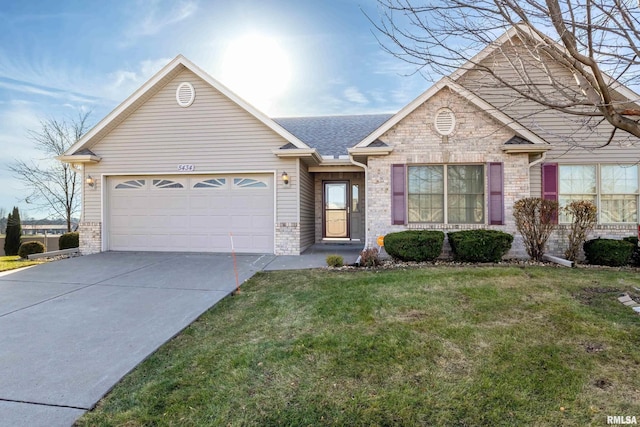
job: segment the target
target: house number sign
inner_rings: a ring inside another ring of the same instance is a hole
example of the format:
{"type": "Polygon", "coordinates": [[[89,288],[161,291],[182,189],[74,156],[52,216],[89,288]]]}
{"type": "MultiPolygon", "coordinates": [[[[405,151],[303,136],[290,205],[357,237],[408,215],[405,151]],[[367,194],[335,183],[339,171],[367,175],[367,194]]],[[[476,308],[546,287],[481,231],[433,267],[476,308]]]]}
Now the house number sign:
{"type": "Polygon", "coordinates": [[[178,171],[183,172],[190,172],[195,170],[195,165],[191,164],[179,164],[178,167],[178,171]]]}

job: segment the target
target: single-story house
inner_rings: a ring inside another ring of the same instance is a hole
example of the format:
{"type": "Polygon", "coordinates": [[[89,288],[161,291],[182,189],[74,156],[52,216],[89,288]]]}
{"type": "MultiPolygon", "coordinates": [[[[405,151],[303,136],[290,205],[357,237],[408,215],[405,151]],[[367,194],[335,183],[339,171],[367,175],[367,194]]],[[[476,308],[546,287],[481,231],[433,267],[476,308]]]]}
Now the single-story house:
{"type": "MultiPolygon", "coordinates": [[[[357,242],[364,247],[376,247],[377,236],[406,229],[430,229],[449,230],[489,228],[517,234],[512,213],[515,200],[525,197],[557,198],[562,204],[575,199],[593,199],[600,212],[594,236],[621,237],[636,234],[640,149],[620,132],[607,147],[596,148],[608,139],[612,128],[606,123],[586,127],[572,116],[513,100],[509,93],[486,84],[487,77],[475,67],[464,67],[439,81],[395,114],[270,119],[183,56],[176,57],[72,146],[60,159],[73,165],[83,176],[81,250],[85,254],[111,250],[136,251],[232,251],[258,253],[299,254],[313,244],[324,242],[357,242]]],[[[505,73],[513,71],[501,60],[509,48],[517,52],[521,35],[511,29],[476,56],[475,63],[484,61],[505,73]]],[[[561,253],[566,227],[561,225],[549,248],[552,253],[561,253]]],[[[621,102],[640,99],[630,89],[620,86],[616,92],[621,102]]],[[[525,255],[518,238],[511,255],[525,255]]],[[[557,75],[574,78],[558,66],[557,75]]],[[[544,66],[554,68],[552,60],[544,66]]]]}

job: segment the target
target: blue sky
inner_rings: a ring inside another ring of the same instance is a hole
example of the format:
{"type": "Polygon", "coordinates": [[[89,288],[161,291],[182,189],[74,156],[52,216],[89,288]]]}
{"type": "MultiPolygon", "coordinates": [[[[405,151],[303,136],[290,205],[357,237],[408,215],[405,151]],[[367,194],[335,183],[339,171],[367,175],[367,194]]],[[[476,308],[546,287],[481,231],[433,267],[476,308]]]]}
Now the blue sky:
{"type": "Polygon", "coordinates": [[[214,77],[271,117],[396,112],[429,87],[430,83],[418,75],[408,76],[414,68],[382,51],[373,34],[373,27],[362,10],[372,17],[377,16],[376,0],[113,0],[108,2],[88,0],[41,1],[25,0],[20,2],[4,1],[0,6],[0,103],[0,209],[19,205],[24,216],[41,217],[42,213],[21,202],[21,183],[12,178],[6,167],[10,160],[42,157],[32,147],[26,131],[39,129],[41,120],[72,118],[85,111],[92,111],[91,122],[95,124],[179,53],[184,55],[214,77]]]}

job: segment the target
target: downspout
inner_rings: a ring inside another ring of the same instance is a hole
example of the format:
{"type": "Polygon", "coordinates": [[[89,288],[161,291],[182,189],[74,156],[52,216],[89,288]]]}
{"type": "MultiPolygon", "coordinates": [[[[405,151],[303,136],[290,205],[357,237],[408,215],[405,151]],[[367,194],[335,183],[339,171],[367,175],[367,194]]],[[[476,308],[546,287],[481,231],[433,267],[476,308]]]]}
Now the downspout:
{"type": "Polygon", "coordinates": [[[368,245],[368,218],[369,200],[368,196],[369,192],[368,177],[368,168],[365,164],[358,162],[354,159],[352,154],[349,154],[349,161],[354,165],[360,167],[364,170],[365,182],[364,194],[365,202],[365,231],[364,229],[365,234],[364,245],[363,249],[366,249],[368,245]]]}
{"type": "Polygon", "coordinates": [[[532,162],[529,162],[529,168],[530,168],[546,160],[546,152],[543,152],[540,158],[532,162]]]}

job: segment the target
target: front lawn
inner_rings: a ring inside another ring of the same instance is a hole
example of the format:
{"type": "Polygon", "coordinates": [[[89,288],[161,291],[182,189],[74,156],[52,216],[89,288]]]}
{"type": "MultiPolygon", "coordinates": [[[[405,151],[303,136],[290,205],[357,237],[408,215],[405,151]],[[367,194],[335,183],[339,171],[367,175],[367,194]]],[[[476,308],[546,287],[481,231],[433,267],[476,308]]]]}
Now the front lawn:
{"type": "Polygon", "coordinates": [[[378,271],[304,271],[260,273],[242,287],[242,294],[225,299],[128,375],[96,408],[81,419],[78,425],[198,425],[421,425],[510,426],[519,425],[564,426],[607,425],[607,416],[640,416],[640,317],[615,299],[622,290],[639,294],[640,278],[637,273],[543,267],[433,267],[421,269],[378,271]]]}
{"type": "Polygon", "coordinates": [[[39,264],[46,261],[40,260],[28,260],[22,259],[18,256],[4,256],[0,258],[0,272],[19,268],[39,264]]]}

